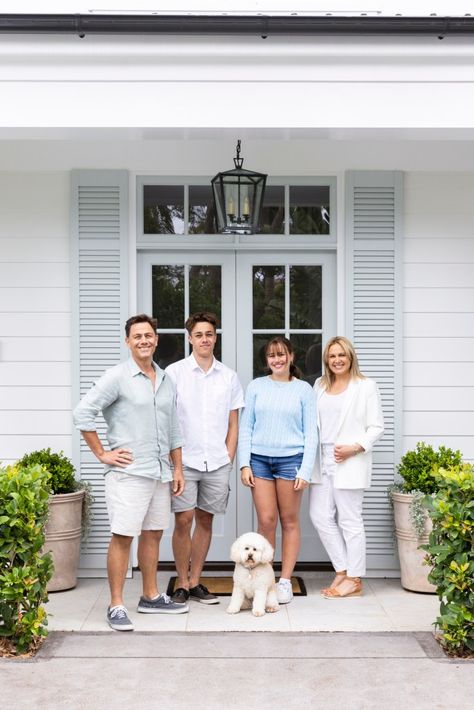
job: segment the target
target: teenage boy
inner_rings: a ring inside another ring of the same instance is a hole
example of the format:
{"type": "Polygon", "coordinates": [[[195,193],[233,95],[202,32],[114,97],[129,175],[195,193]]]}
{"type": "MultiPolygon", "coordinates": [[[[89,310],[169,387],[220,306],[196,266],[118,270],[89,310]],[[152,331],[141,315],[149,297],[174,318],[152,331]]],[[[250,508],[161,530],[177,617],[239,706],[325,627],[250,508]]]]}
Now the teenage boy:
{"type": "Polygon", "coordinates": [[[182,439],[176,412],[174,386],[171,380],[152,360],[158,341],[156,320],[143,314],[130,318],[125,325],[126,343],[130,351],[130,359],[106,371],[85,396],[74,411],[74,421],[92,452],[105,466],[105,496],[112,534],[108,551],[108,577],[111,597],[107,613],[107,621],[112,629],[119,631],[132,631],[134,626],[123,603],[123,591],[133,537],[139,534],[138,561],[142,575],[143,593],[138,604],[138,613],[187,613],[187,605],[173,603],[167,595],[158,593],[156,574],[162,533],[169,525],[171,495],[179,497],[184,489],[181,455],[182,439]],[[102,413],[107,424],[107,439],[109,450],[105,449],[97,434],[95,421],[98,413],[102,413]],[[173,465],[173,475],[171,474],[170,459],[173,465]]]}
{"type": "Polygon", "coordinates": [[[178,415],[183,435],[183,461],[186,486],[184,494],[172,500],[172,508],[175,514],[175,526],[172,541],[178,580],[178,585],[171,599],[178,603],[186,603],[189,598],[205,604],[218,604],[220,599],[199,582],[211,541],[214,515],[225,513],[229,494],[229,479],[236,450],[238,433],[238,411],[244,404],[243,392],[236,373],[216,359],[213,354],[217,338],[216,330],[217,324],[216,315],[206,312],[200,312],[189,317],[185,325],[193,352],[190,356],[168,366],[166,372],[176,385],[176,398],[178,415]],[[193,521],[195,526],[191,536],[193,521]]]}

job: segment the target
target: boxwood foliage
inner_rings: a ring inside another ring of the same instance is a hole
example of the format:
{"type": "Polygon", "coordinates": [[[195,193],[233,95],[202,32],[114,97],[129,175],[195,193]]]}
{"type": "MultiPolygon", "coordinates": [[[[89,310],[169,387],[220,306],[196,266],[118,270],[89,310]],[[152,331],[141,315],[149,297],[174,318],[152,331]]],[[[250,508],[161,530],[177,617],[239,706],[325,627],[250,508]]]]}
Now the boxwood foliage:
{"type": "Polygon", "coordinates": [[[71,493],[77,490],[77,483],[75,479],[75,469],[70,459],[65,456],[63,452],[53,453],[50,448],[47,448],[24,455],[18,462],[19,467],[28,467],[38,464],[43,466],[50,474],[50,490],[52,494],[62,494],[71,493]]]}
{"type": "Polygon", "coordinates": [[[42,554],[45,536],[44,530],[48,514],[49,484],[49,473],[39,464],[28,466],[17,465],[0,468],[0,637],[4,638],[3,645],[12,653],[23,653],[34,650],[42,636],[46,635],[47,616],[43,605],[48,599],[46,587],[52,575],[53,565],[50,553],[42,554]]]}
{"type": "Polygon", "coordinates": [[[425,494],[432,494],[437,490],[438,484],[437,480],[432,472],[435,467],[445,467],[460,465],[462,461],[462,453],[458,450],[454,451],[441,445],[436,452],[431,445],[428,445],[423,442],[418,442],[415,448],[405,453],[397,467],[397,472],[403,479],[402,492],[407,493],[417,490],[425,494]]]}
{"type": "Polygon", "coordinates": [[[435,468],[434,476],[438,490],[435,496],[428,498],[427,503],[433,523],[433,529],[427,545],[423,546],[427,552],[429,562],[433,567],[428,578],[436,587],[440,602],[440,613],[435,623],[441,632],[441,643],[449,653],[459,656],[474,654],[474,465],[465,463],[445,468],[435,468]]]}

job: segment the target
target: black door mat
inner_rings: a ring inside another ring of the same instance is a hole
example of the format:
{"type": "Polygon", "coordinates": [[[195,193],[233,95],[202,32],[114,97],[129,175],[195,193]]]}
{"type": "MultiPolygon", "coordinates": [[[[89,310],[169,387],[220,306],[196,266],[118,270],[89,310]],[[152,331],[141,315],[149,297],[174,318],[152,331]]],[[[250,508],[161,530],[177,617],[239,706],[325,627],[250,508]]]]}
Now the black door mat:
{"type": "MultiPolygon", "coordinates": [[[[228,576],[204,576],[200,578],[199,582],[208,588],[209,592],[221,596],[231,596],[233,585],[233,579],[231,575],[228,576]]],[[[307,592],[303,578],[294,575],[291,579],[293,592],[294,596],[307,596],[307,592]]],[[[166,593],[171,597],[178,585],[178,577],[172,576],[169,581],[166,593]]]]}

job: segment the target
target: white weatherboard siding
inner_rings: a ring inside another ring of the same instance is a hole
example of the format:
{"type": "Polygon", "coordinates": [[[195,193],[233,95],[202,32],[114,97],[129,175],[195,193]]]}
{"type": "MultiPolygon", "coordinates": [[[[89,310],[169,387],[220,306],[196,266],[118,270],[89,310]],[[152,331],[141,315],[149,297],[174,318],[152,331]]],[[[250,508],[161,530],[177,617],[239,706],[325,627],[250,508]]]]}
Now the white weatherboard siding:
{"type": "Polygon", "coordinates": [[[404,309],[404,399],[403,440],[404,450],[411,448],[421,439],[436,446],[441,444],[460,449],[466,459],[474,461],[474,175],[470,173],[434,173],[410,172],[405,175],[404,309]]]}
{"type": "Polygon", "coordinates": [[[0,174],[0,462],[10,462],[35,449],[49,446],[55,450],[63,450],[71,456],[71,318],[69,262],[69,172],[5,172],[0,174]]]}

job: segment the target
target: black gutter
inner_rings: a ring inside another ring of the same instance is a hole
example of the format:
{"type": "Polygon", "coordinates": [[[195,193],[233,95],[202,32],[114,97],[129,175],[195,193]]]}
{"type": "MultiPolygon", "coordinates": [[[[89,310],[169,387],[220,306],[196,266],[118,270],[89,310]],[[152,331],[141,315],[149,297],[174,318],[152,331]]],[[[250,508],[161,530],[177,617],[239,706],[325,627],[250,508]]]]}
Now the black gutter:
{"type": "Polygon", "coordinates": [[[259,15],[245,16],[217,15],[144,15],[38,14],[2,14],[0,16],[0,33],[65,34],[75,34],[81,37],[88,35],[226,35],[259,36],[265,38],[269,36],[355,35],[431,35],[441,39],[447,35],[468,35],[474,33],[474,16],[455,17],[363,16],[299,16],[295,15],[281,16],[259,15]]]}

